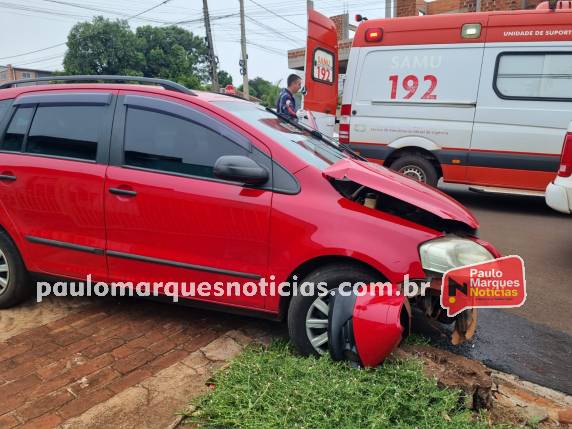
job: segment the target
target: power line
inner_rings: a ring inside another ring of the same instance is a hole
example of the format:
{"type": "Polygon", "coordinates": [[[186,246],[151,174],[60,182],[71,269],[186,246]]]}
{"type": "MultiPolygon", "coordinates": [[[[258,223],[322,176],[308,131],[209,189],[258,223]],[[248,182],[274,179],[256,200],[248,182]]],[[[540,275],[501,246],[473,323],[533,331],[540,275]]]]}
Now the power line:
{"type": "Polygon", "coordinates": [[[166,4],[172,0],[165,0],[160,3],[153,6],[143,11],[131,16],[126,20],[130,20],[138,17],[144,14],[157,8],[166,4]]]}
{"type": "Polygon", "coordinates": [[[34,7],[6,2],[0,2],[0,7],[5,9],[14,10],[18,10],[43,14],[54,16],[72,17],[77,19],[81,19],[88,18],[87,16],[69,13],[63,12],[59,12],[48,9],[45,9],[34,7]]]}
{"type": "Polygon", "coordinates": [[[286,18],[263,6],[254,0],[251,0],[251,2],[275,16],[299,28],[305,31],[307,29],[290,20],[286,18]]]}
{"type": "Polygon", "coordinates": [[[38,63],[47,61],[60,58],[63,54],[58,54],[56,55],[48,56],[36,59],[32,61],[29,61],[21,63],[18,64],[18,67],[26,65],[38,63]]]}
{"type": "MultiPolygon", "coordinates": [[[[34,53],[40,52],[68,44],[65,42],[59,44],[36,50],[12,56],[1,57],[0,60],[19,57],[34,53]]],[[[163,1],[147,9],[125,19],[128,21],[159,7],[171,1],[172,0],[163,0],[163,1]]],[[[56,0],[42,0],[50,2],[66,4],[67,2],[56,0]]],[[[21,64],[23,65],[37,63],[43,60],[37,60],[21,64]]],[[[69,5],[72,5],[76,7],[80,7],[74,5],[70,3],[69,5]]],[[[66,54],[61,54],[55,58],[66,54]]]]}
{"type": "Polygon", "coordinates": [[[278,31],[274,28],[255,19],[247,15],[245,15],[246,18],[260,27],[272,32],[274,32],[274,34],[278,35],[285,39],[289,40],[290,42],[297,43],[295,44],[301,43],[299,39],[298,40],[278,31]]]}
{"type": "Polygon", "coordinates": [[[247,42],[248,45],[251,45],[259,48],[267,52],[273,53],[283,57],[284,55],[284,51],[278,50],[280,49],[273,48],[263,45],[253,42],[247,42]]]}
{"type": "Polygon", "coordinates": [[[62,43],[61,43],[44,48],[31,51],[30,51],[16,55],[3,57],[0,57],[0,60],[19,57],[34,53],[36,53],[44,51],[58,47],[62,46],[66,44],[66,42],[62,43]]]}
{"type": "MultiPolygon", "coordinates": [[[[91,6],[60,0],[40,0],[45,2],[68,6],[91,11],[101,12],[124,17],[128,20],[132,19],[147,12],[160,6],[170,0],[165,0],[159,4],[152,7],[148,9],[130,17],[128,14],[114,10],[91,6]]],[[[155,19],[147,18],[141,18],[144,20],[152,22],[161,23],[165,23],[165,21],[155,19]]]]}
{"type": "MultiPolygon", "coordinates": [[[[66,41],[58,44],[39,49],[33,50],[10,56],[0,57],[0,60],[10,59],[15,58],[22,57],[27,55],[41,52],[52,49],[58,47],[66,45],[66,41]]],[[[176,25],[198,23],[202,23],[204,18],[197,18],[199,19],[188,20],[169,23],[166,23],[166,25],[176,25]]],[[[218,16],[212,16],[210,21],[216,21],[227,18],[232,17],[238,16],[238,13],[235,13],[218,16]]],[[[157,8],[163,4],[166,4],[166,2],[162,2],[162,3],[154,6],[153,8],[157,8]]],[[[138,15],[144,13],[148,12],[150,8],[145,11],[139,13],[138,15]]],[[[133,17],[129,17],[127,20],[133,19],[133,17]]],[[[173,0],[166,0],[171,1],[173,0]]]]}
{"type": "MultiPolygon", "coordinates": [[[[200,17],[202,18],[198,18],[180,21],[179,21],[167,24],[169,25],[180,25],[196,23],[202,22],[204,21],[204,17],[200,17]]],[[[212,16],[210,17],[210,21],[212,21],[224,19],[231,17],[235,17],[239,15],[238,13],[233,13],[224,15],[216,16],[212,16]]]]}

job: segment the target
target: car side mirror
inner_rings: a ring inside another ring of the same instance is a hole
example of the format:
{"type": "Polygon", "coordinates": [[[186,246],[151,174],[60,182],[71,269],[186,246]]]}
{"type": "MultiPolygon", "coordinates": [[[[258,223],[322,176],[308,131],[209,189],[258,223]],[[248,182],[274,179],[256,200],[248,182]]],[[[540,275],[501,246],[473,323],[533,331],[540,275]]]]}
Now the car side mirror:
{"type": "Polygon", "coordinates": [[[265,183],[269,177],[269,172],[250,158],[245,156],[226,155],[218,158],[214,165],[213,172],[216,177],[225,180],[235,181],[253,185],[265,183]]]}

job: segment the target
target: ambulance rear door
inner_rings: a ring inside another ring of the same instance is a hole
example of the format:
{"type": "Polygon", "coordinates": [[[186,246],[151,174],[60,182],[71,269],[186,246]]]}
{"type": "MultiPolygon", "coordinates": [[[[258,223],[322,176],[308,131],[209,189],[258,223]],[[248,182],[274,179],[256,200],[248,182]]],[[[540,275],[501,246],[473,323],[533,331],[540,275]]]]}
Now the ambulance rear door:
{"type": "Polygon", "coordinates": [[[477,107],[469,163],[468,182],[474,186],[506,188],[543,192],[558,170],[561,150],[568,124],[572,118],[572,10],[564,10],[498,14],[490,17],[477,107]]]}
{"type": "Polygon", "coordinates": [[[316,11],[308,9],[308,31],[306,51],[305,74],[305,81],[304,110],[310,112],[310,125],[327,135],[332,136],[334,131],[336,112],[338,101],[338,44],[336,27],[333,21],[316,11]]]}

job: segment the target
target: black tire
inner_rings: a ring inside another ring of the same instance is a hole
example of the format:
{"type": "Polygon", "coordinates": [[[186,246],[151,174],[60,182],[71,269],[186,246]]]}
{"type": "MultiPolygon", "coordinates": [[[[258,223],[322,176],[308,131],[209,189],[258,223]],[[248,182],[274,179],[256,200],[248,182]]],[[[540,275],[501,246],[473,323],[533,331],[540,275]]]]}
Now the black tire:
{"type": "Polygon", "coordinates": [[[0,276],[5,284],[0,284],[0,308],[8,308],[16,305],[24,300],[30,295],[32,290],[29,283],[29,276],[21,257],[15,245],[6,233],[0,231],[0,265],[7,265],[7,271],[0,272],[0,276]]]}
{"type": "MultiPolygon", "coordinates": [[[[318,297],[316,289],[316,296],[306,296],[298,295],[292,297],[288,311],[288,328],[290,340],[298,352],[302,355],[306,356],[323,354],[325,352],[319,352],[312,344],[308,335],[306,323],[308,312],[318,297]]],[[[316,285],[321,282],[326,282],[329,289],[336,288],[343,282],[349,282],[353,283],[362,282],[368,283],[374,281],[380,281],[379,276],[372,270],[353,264],[344,263],[336,265],[328,265],[317,269],[306,276],[303,280],[298,280],[299,286],[304,282],[311,282],[316,285]]],[[[311,333],[322,334],[321,329],[310,329],[311,333]]],[[[324,351],[327,350],[327,342],[323,347],[324,351]]],[[[329,295],[322,298],[327,302],[329,295]]],[[[325,330],[327,337],[327,325],[326,323],[325,330]]],[[[327,319],[327,314],[322,315],[327,319]]]]}
{"type": "Polygon", "coordinates": [[[420,155],[411,154],[407,154],[398,158],[390,164],[390,169],[401,173],[408,177],[412,178],[415,180],[423,182],[431,186],[436,187],[439,179],[438,173],[434,165],[426,158],[420,155]]]}

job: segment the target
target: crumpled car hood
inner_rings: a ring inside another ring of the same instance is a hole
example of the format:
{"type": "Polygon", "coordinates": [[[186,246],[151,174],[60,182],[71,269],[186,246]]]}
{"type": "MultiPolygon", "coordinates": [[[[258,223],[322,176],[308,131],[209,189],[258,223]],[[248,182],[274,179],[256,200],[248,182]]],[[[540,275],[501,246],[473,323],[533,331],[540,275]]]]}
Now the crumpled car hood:
{"type": "Polygon", "coordinates": [[[349,159],[343,159],[325,169],[322,173],[325,177],[340,180],[349,180],[379,192],[401,200],[428,212],[442,219],[461,222],[476,230],[479,224],[476,218],[463,206],[452,198],[438,190],[429,186],[415,181],[376,164],[349,159]]]}

